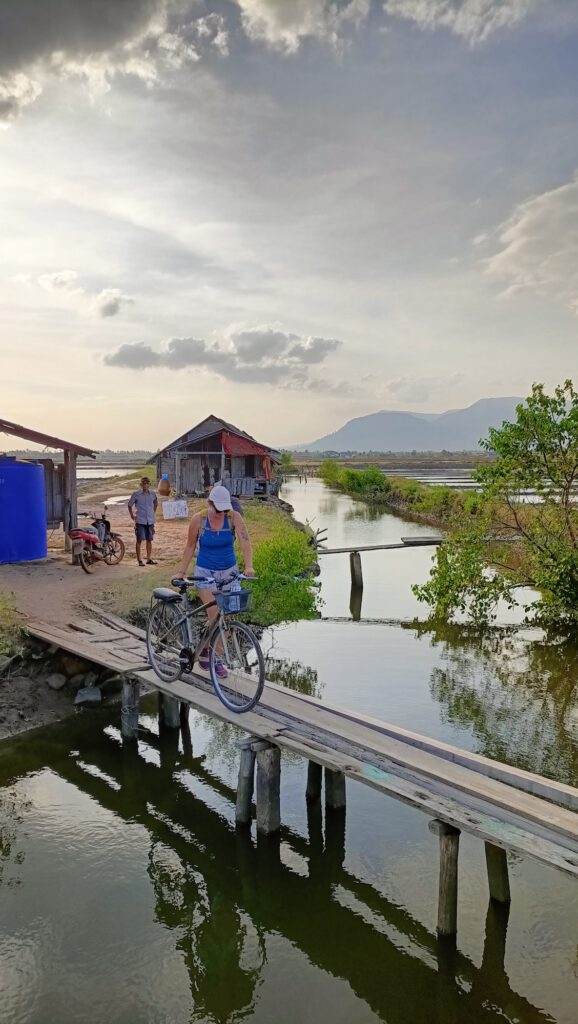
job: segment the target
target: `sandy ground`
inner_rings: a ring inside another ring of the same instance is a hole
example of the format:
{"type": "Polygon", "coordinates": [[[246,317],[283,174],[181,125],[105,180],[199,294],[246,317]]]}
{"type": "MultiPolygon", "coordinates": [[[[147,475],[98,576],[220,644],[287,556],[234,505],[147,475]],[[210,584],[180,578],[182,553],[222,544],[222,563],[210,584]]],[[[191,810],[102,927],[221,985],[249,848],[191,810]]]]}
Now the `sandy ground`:
{"type": "MultiPolygon", "coordinates": [[[[119,614],[127,615],[133,608],[147,606],[154,586],[168,584],[177,567],[186,539],[188,520],[164,521],[161,513],[157,518],[153,555],[159,565],[139,567],[136,560],[134,529],[125,501],[110,504],[108,513],[113,531],[120,533],[126,545],[126,555],[117,567],[99,563],[91,575],[71,563],[71,557],[64,549],[64,535],[62,529],[49,534],[47,561],[0,566],[0,593],[12,595],[23,619],[46,619],[54,623],[66,624],[77,614],[83,615],[82,603],[86,600],[111,608],[119,614]]],[[[46,684],[46,677],[55,667],[43,658],[25,665],[14,663],[0,678],[0,739],[39,726],[51,724],[74,712],[73,695],[69,687],[54,691],[46,684]]],[[[79,500],[79,509],[101,513],[103,500],[111,496],[104,480],[79,500]]],[[[190,513],[203,506],[202,501],[191,501],[190,513]]]]}

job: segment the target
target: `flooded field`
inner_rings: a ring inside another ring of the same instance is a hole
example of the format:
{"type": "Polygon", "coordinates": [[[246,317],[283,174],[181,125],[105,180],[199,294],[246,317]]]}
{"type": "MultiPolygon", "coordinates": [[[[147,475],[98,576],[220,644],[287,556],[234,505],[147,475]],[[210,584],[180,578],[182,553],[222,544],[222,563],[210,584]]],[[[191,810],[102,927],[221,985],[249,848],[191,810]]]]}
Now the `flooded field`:
{"type": "MultiPolygon", "coordinates": [[[[462,836],[457,951],[447,953],[436,943],[437,838],[428,832],[426,816],[359,785],[348,784],[347,818],[306,811],[304,763],[298,758],[282,757],[282,835],[271,842],[233,828],[239,731],[194,713],[181,737],[159,734],[155,700],[146,698],[138,747],[121,744],[118,707],[87,713],[63,725],[0,745],[0,970],[3,1017],[7,1024],[204,1022],[437,1024],[576,1023],[578,999],[578,885],[555,871],[517,858],[510,860],[512,903],[509,917],[488,906],[483,844],[462,836]]],[[[263,636],[263,645],[317,696],[572,784],[578,781],[578,650],[572,644],[546,645],[538,631],[514,627],[475,634],[461,626],[436,632],[407,624],[421,610],[409,586],[426,578],[433,549],[417,548],[363,554],[364,589],[360,623],[351,621],[348,555],[322,557],[321,619],[274,629],[263,636]]],[[[330,547],[385,543],[428,530],[327,490],[318,480],[287,485],[282,496],[294,505],[297,518],[327,529],[330,547]]]]}

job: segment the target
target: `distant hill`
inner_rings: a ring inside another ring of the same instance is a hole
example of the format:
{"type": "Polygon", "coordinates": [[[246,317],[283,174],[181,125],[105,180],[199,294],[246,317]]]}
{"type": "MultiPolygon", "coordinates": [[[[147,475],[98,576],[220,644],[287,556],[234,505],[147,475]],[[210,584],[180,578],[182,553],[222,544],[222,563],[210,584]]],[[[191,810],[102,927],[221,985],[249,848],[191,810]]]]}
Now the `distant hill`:
{"type": "Polygon", "coordinates": [[[385,410],[350,420],[338,430],[305,445],[292,446],[293,450],[351,452],[384,451],[400,452],[419,451],[473,451],[479,448],[479,440],[487,436],[490,427],[500,427],[503,421],[515,419],[515,409],[524,399],[516,397],[482,399],[467,408],[450,410],[439,414],[429,414],[389,411],[385,410]]]}

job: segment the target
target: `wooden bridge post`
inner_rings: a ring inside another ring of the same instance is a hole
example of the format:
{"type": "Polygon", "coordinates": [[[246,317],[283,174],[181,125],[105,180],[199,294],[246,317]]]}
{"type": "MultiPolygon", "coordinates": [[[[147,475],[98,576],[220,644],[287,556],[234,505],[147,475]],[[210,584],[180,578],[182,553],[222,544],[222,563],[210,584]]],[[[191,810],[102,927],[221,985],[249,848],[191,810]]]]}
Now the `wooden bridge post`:
{"type": "Polygon", "coordinates": [[[240,748],[240,763],[237,788],[235,819],[237,826],[249,825],[252,818],[252,806],[254,787],[256,752],[253,737],[249,736],[237,744],[240,748]]]}
{"type": "Polygon", "coordinates": [[[124,739],[136,739],[138,730],[139,704],[140,684],[132,678],[125,678],[122,684],[121,703],[121,734],[124,739]]]}
{"type": "Polygon", "coordinates": [[[325,770],[325,801],[326,809],[331,810],[340,810],[345,808],[346,804],[346,788],[345,775],[338,771],[334,771],[326,767],[325,770]]]}
{"type": "Polygon", "coordinates": [[[180,703],[178,699],[165,693],[159,692],[159,713],[160,725],[165,728],[174,729],[180,729],[181,724],[180,703]]]}
{"type": "Polygon", "coordinates": [[[363,588],[363,581],[361,559],[360,551],[350,551],[350,560],[351,580],[352,588],[363,588]]]}
{"type": "Polygon", "coordinates": [[[352,618],[355,621],[360,621],[361,615],[363,592],[363,588],[355,585],[352,583],[350,594],[350,600],[349,607],[352,618]]]}
{"type": "Polygon", "coordinates": [[[280,813],[280,748],[268,743],[264,748],[257,749],[257,830],[266,833],[276,832],[280,827],[281,822],[280,813]]]}
{"type": "Polygon", "coordinates": [[[490,897],[491,899],[503,904],[509,904],[511,900],[508,870],[507,854],[505,850],[492,844],[485,842],[485,851],[490,897]]]}
{"type": "Polygon", "coordinates": [[[314,802],[320,799],[322,787],[322,766],[309,760],[308,765],[307,775],[306,798],[307,802],[314,802]]]}
{"type": "Polygon", "coordinates": [[[429,822],[429,829],[439,836],[440,861],[438,902],[437,934],[441,937],[455,937],[457,930],[458,865],[459,842],[460,830],[444,822],[438,820],[434,820],[429,822]]]}

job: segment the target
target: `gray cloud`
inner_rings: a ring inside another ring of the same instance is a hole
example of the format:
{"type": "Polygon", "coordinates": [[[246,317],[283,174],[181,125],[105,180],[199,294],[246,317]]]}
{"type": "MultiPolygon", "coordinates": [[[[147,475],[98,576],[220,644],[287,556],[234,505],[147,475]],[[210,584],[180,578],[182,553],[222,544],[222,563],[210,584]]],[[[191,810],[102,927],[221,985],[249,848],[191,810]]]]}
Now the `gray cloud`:
{"type": "Polygon", "coordinates": [[[132,305],[134,300],[128,296],[123,294],[120,289],[108,288],[101,291],[92,301],[92,311],[102,318],[115,316],[119,313],[124,305],[132,305]]]}
{"type": "Polygon", "coordinates": [[[54,0],[44,3],[33,0],[18,0],[18,3],[0,4],[0,123],[14,120],[24,108],[41,94],[43,81],[53,75],[64,78],[76,77],[85,82],[93,93],[106,91],[116,74],[130,75],[151,84],[159,80],[160,75],[196,63],[208,47],[224,56],[228,51],[228,33],[223,15],[216,13],[200,14],[196,0],[54,0]]]}
{"type": "Polygon", "coordinates": [[[160,352],[142,342],[121,345],[117,350],[103,358],[106,365],[138,370],[160,367],[176,370],[197,367],[209,370],[230,381],[241,383],[263,383],[278,384],[289,387],[317,385],[308,378],[309,364],[321,362],[342,343],[336,339],[304,338],[292,333],[286,333],[274,327],[262,327],[229,332],[226,347],[193,338],[171,338],[160,352]]]}

